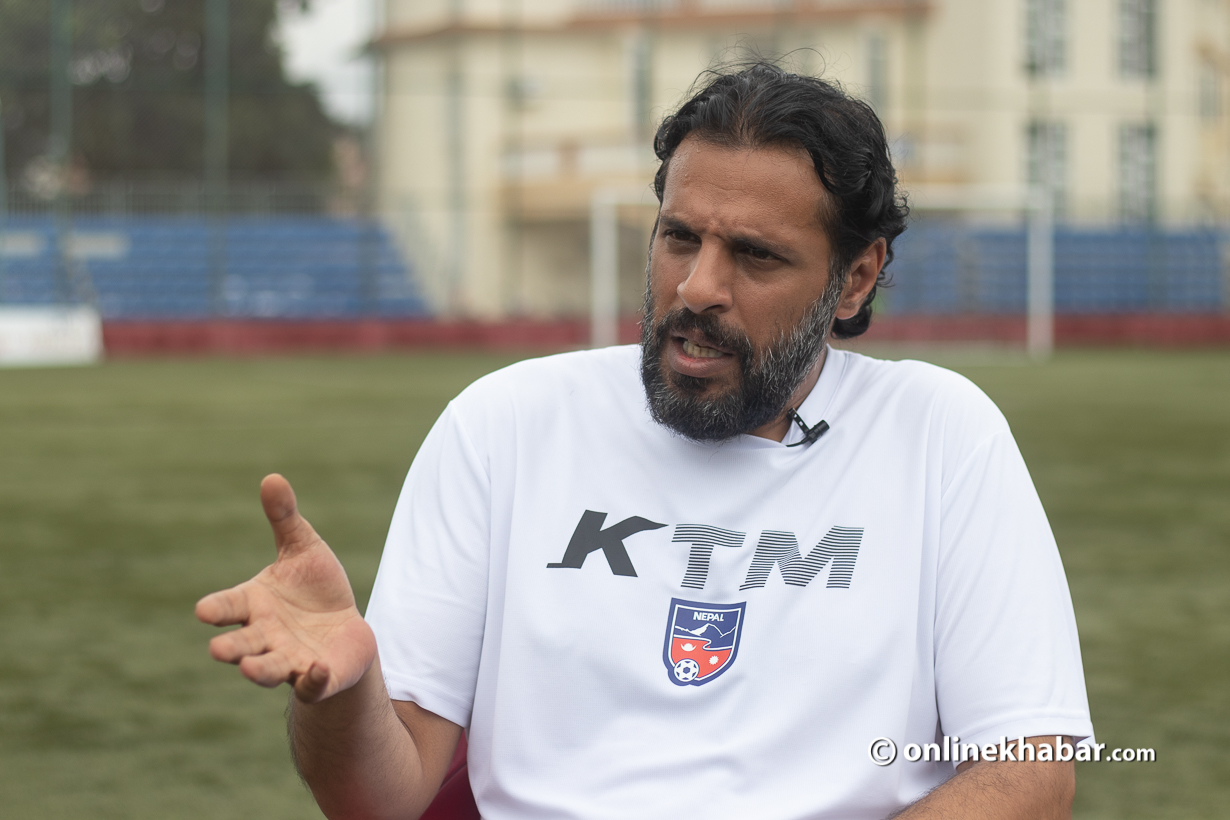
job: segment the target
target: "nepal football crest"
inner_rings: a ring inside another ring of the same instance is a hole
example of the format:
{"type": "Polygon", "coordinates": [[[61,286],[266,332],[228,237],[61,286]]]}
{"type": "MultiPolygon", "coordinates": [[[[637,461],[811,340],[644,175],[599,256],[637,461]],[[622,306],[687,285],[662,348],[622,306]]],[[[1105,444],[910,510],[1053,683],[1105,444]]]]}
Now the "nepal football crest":
{"type": "Polygon", "coordinates": [[[672,599],[668,618],[663,656],[670,680],[678,686],[698,686],[714,680],[733,664],[737,653],[745,612],[746,602],[735,604],[711,604],[672,599]]]}

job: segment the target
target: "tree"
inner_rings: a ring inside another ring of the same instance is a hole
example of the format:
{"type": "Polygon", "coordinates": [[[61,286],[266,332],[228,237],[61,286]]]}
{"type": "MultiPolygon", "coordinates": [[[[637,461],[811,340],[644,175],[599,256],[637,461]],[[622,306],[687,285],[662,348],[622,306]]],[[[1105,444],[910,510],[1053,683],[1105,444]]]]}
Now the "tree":
{"type": "MultiPolygon", "coordinates": [[[[200,178],[204,159],[205,0],[77,0],[72,5],[72,57],[68,70],[73,88],[72,160],[93,176],[200,178]]],[[[340,129],[323,110],[315,87],[291,82],[285,77],[281,49],[273,37],[279,5],[290,0],[230,0],[229,113],[230,175],[235,178],[283,179],[326,176],[332,172],[332,143],[340,129]]],[[[50,99],[50,4],[45,0],[0,0],[0,93],[9,177],[15,180],[48,152],[50,99]]],[[[293,0],[294,6],[306,6],[311,0],[293,0]]]]}

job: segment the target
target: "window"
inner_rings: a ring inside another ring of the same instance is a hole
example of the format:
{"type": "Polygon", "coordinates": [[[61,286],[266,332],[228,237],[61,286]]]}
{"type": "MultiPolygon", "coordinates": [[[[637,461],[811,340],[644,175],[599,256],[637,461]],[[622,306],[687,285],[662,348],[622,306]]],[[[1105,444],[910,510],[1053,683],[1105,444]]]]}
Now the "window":
{"type": "Polygon", "coordinates": [[[867,101],[882,118],[887,104],[888,86],[887,48],[883,35],[879,34],[872,34],[867,39],[867,101]]]}
{"type": "Polygon", "coordinates": [[[1156,189],[1157,179],[1156,162],[1157,128],[1152,124],[1125,124],[1120,127],[1119,173],[1120,185],[1120,211],[1123,219],[1129,221],[1150,221],[1156,217],[1156,189]]]}
{"type": "Polygon", "coordinates": [[[1066,0],[1026,0],[1026,69],[1031,77],[1058,76],[1063,72],[1065,65],[1066,37],[1066,0]]]}
{"type": "Polygon", "coordinates": [[[1040,187],[1051,192],[1053,207],[1057,214],[1062,213],[1066,205],[1067,155],[1067,128],[1063,123],[1034,121],[1028,126],[1028,164],[1027,175],[1029,184],[1034,187],[1040,187]]]}
{"type": "Polygon", "coordinates": [[[1119,66],[1121,75],[1130,78],[1153,78],[1157,72],[1157,0],[1119,0],[1119,66]]]}

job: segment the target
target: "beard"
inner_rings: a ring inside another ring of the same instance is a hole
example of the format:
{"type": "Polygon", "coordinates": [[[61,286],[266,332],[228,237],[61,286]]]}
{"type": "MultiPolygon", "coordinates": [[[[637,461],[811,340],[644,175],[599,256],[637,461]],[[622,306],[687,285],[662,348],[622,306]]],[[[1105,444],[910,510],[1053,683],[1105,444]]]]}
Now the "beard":
{"type": "Polygon", "coordinates": [[[715,316],[680,308],[658,317],[649,286],[645,298],[645,319],[642,326],[642,351],[641,374],[653,420],[695,442],[721,442],[760,428],[780,417],[824,350],[842,292],[842,277],[832,274],[824,292],[793,328],[782,331],[778,338],[758,351],[744,333],[724,327],[715,316]],[[717,395],[707,396],[711,381],[674,372],[664,362],[664,350],[672,335],[680,331],[698,331],[714,346],[732,352],[739,364],[738,383],[717,395]]]}

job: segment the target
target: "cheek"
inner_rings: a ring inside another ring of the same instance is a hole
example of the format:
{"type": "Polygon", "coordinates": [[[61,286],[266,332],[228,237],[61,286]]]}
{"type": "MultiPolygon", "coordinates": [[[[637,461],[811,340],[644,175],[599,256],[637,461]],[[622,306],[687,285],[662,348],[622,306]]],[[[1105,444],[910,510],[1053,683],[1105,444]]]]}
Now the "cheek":
{"type": "Polygon", "coordinates": [[[669,255],[657,252],[656,247],[649,268],[649,288],[657,304],[670,304],[676,298],[678,286],[685,279],[686,274],[676,260],[671,259],[669,255]]]}
{"type": "Polygon", "coordinates": [[[740,320],[749,338],[758,349],[765,345],[778,341],[784,333],[788,333],[798,325],[819,295],[808,290],[784,292],[770,288],[766,289],[749,289],[743,292],[737,302],[740,320]]]}

